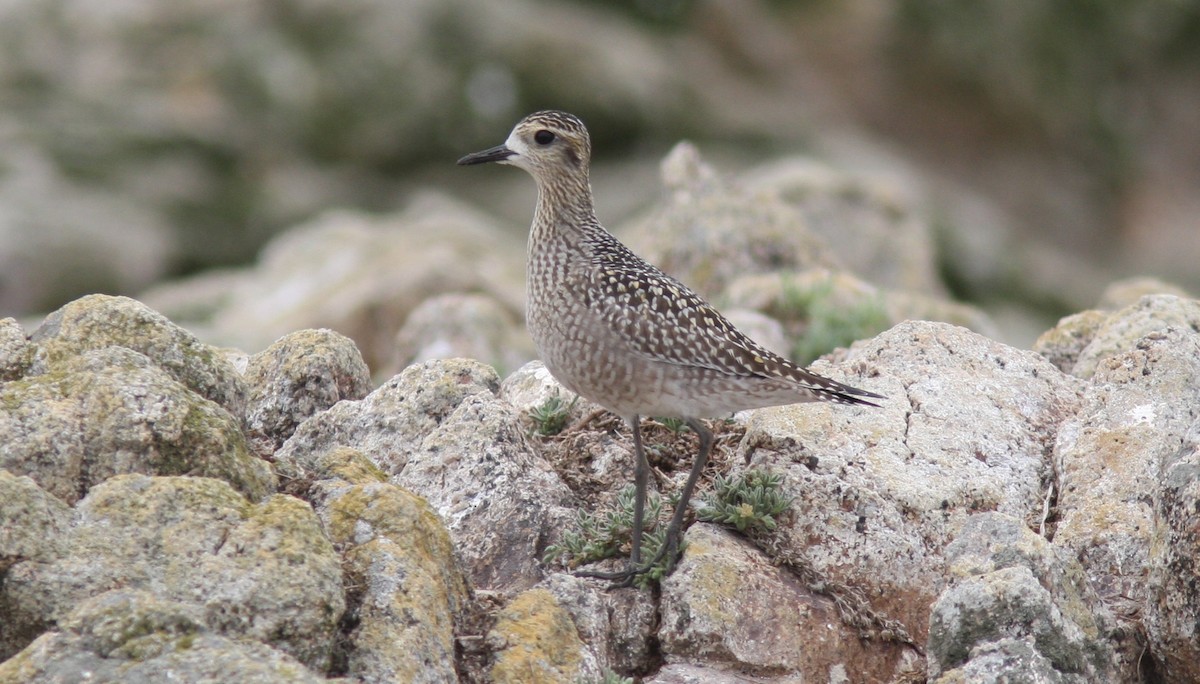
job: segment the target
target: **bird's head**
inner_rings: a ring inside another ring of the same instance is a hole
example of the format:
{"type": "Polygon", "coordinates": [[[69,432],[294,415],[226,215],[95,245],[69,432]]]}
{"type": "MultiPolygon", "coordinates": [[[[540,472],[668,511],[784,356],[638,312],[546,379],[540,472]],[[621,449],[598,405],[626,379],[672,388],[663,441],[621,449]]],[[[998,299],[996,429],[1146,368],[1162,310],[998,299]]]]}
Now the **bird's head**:
{"type": "Polygon", "coordinates": [[[531,114],[520,121],[503,144],[489,149],[467,155],[458,160],[458,165],[469,165],[491,162],[514,165],[525,170],[541,183],[550,182],[557,178],[587,176],[591,150],[590,137],[583,123],[575,116],[562,111],[547,110],[531,114]]]}

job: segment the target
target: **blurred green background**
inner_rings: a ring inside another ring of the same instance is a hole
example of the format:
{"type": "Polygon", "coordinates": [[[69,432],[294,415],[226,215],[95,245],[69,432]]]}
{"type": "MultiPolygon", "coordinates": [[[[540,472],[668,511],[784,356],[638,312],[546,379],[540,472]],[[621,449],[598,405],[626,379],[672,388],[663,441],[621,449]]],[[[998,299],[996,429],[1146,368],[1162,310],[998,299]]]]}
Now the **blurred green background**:
{"type": "Polygon", "coordinates": [[[734,173],[786,155],[804,154],[914,190],[935,230],[939,271],[954,297],[996,309],[1023,308],[1047,319],[1092,305],[1106,282],[1132,274],[1152,274],[1197,292],[1200,277],[1200,0],[1145,1],[919,0],[879,3],[862,0],[471,1],[459,0],[122,0],[102,3],[65,0],[11,0],[0,4],[0,316],[29,316],[91,291],[134,295],[160,281],[250,262],[273,236],[336,206],[384,213],[400,209],[421,188],[435,188],[502,216],[520,242],[531,208],[533,186],[519,174],[472,173],[452,166],[458,155],[501,142],[516,119],[537,108],[563,108],[584,117],[593,134],[599,212],[607,224],[631,216],[659,197],[656,164],[678,139],[690,138],[722,172],[734,173]]]}

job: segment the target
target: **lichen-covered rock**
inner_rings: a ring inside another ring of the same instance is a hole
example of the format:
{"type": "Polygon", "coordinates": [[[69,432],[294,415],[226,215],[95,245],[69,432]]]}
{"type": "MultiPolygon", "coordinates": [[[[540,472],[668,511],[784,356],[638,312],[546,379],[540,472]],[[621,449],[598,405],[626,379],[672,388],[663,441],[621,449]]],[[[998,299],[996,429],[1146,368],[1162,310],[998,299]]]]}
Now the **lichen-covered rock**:
{"type": "Polygon", "coordinates": [[[254,505],[223,481],[207,478],[122,475],[96,486],[75,508],[71,529],[64,534],[53,556],[16,563],[9,571],[4,586],[8,614],[2,622],[21,628],[62,624],[80,602],[116,587],[145,590],[162,599],[189,605],[207,628],[223,636],[265,642],[321,672],[329,665],[338,622],[344,607],[341,571],[337,556],[308,504],[279,494],[254,505]]]}
{"type": "MultiPolygon", "coordinates": [[[[1156,516],[1156,501],[1171,494],[1168,464],[1178,457],[1186,435],[1195,423],[1200,399],[1200,334],[1175,328],[1148,334],[1127,351],[1101,360],[1084,393],[1080,411],[1062,424],[1053,450],[1058,496],[1058,521],[1054,542],[1077,556],[1096,589],[1131,635],[1137,631],[1148,596],[1152,549],[1170,538],[1183,546],[1159,551],[1164,559],[1179,553],[1189,553],[1187,540],[1165,530],[1155,531],[1165,521],[1156,516]]],[[[1128,667],[1135,669],[1141,647],[1130,638],[1121,644],[1122,656],[1128,667]]]]}
{"type": "Polygon", "coordinates": [[[558,603],[553,594],[543,588],[534,588],[519,594],[499,613],[497,621],[487,638],[497,651],[490,673],[495,684],[555,684],[574,681],[585,676],[598,677],[600,673],[584,671],[584,647],[569,613],[558,603]]]}
{"type": "Polygon", "coordinates": [[[983,513],[970,517],[958,538],[944,550],[953,580],[933,606],[928,651],[929,676],[948,683],[995,669],[999,663],[1008,663],[1010,675],[1036,679],[1039,673],[1049,672],[1053,681],[1076,682],[1112,681],[1114,674],[1114,652],[1110,643],[1112,623],[1107,612],[1093,592],[1080,565],[1070,554],[1027,529],[1021,521],[1001,514],[983,513]]]}
{"type": "Polygon", "coordinates": [[[249,390],[246,423],[251,440],[258,443],[259,448],[269,453],[275,451],[304,420],[344,399],[355,400],[364,398],[371,390],[370,372],[353,342],[348,338],[333,331],[323,329],[299,331],[285,335],[265,350],[249,358],[245,375],[249,390]]]}
{"type": "Polygon", "coordinates": [[[697,524],[688,531],[686,551],[676,571],[664,581],[659,636],[665,661],[730,667],[749,675],[768,676],[786,674],[796,681],[822,681],[836,668],[853,673],[862,681],[888,681],[900,662],[916,655],[899,645],[863,641],[857,630],[843,623],[833,599],[816,594],[788,570],[772,565],[767,557],[731,533],[706,524],[697,524]]]}
{"type": "Polygon", "coordinates": [[[1112,311],[1124,308],[1135,304],[1145,296],[1165,294],[1187,299],[1192,297],[1187,291],[1178,286],[1154,277],[1140,276],[1114,281],[1106,286],[1097,303],[1097,308],[1107,311],[1112,311]]]}
{"type": "Polygon", "coordinates": [[[4,684],[47,684],[78,680],[86,675],[86,681],[101,684],[164,681],[195,682],[244,682],[258,684],[313,684],[326,681],[296,659],[263,643],[225,636],[214,632],[205,622],[203,611],[197,605],[164,599],[147,590],[117,589],[88,598],[61,620],[56,630],[46,633],[20,653],[0,665],[0,681],[4,684]]]}
{"type": "Polygon", "coordinates": [[[606,671],[629,672],[644,670],[647,664],[657,658],[658,603],[649,589],[626,588],[614,591],[606,582],[579,578],[567,573],[552,573],[535,588],[544,589],[553,596],[558,606],[567,611],[583,644],[580,654],[582,672],[586,673],[606,671]]]}
{"type": "Polygon", "coordinates": [[[241,377],[215,349],[202,343],[192,334],[140,302],[129,298],[104,295],[88,295],[67,304],[49,315],[30,338],[38,345],[34,372],[50,372],[53,367],[88,351],[113,346],[122,347],[141,353],[187,388],[225,408],[232,415],[240,418],[245,412],[246,387],[241,377]]]}
{"type": "Polygon", "coordinates": [[[30,478],[16,476],[0,468],[0,626],[0,661],[24,647],[40,633],[40,625],[32,624],[20,625],[6,618],[6,598],[2,589],[4,577],[12,565],[24,561],[40,562],[54,557],[60,545],[62,535],[68,530],[71,518],[70,508],[60,500],[44,491],[30,478]]]}
{"type": "Polygon", "coordinates": [[[901,622],[915,641],[924,641],[929,607],[946,582],[940,554],[972,513],[982,510],[1003,512],[1018,518],[1041,508],[1051,468],[1048,456],[1058,424],[1078,410],[1078,380],[1058,371],[1039,355],[1009,347],[951,325],[909,321],[854,347],[836,367],[817,362],[814,371],[887,396],[880,408],[809,404],[759,410],[750,415],[745,444],[752,451],[753,467],[767,467],[781,476],[783,491],[792,497],[791,514],[776,533],[782,552],[796,555],[823,577],[862,590],[878,613],[901,622]]]}
{"type": "Polygon", "coordinates": [[[0,468],[0,576],[12,565],[21,560],[38,560],[52,554],[59,537],[68,528],[71,517],[70,508],[60,500],[44,491],[30,477],[18,476],[0,468]]]}
{"type": "Polygon", "coordinates": [[[1055,327],[1041,334],[1034,343],[1032,349],[1046,357],[1052,364],[1064,373],[1072,372],[1081,352],[1091,343],[1097,332],[1109,317],[1108,313],[1098,310],[1087,310],[1061,318],[1055,327]]]}
{"type": "Polygon", "coordinates": [[[470,599],[470,592],[454,552],[448,531],[431,507],[419,497],[383,481],[383,475],[361,454],[345,447],[332,452],[313,474],[319,478],[310,489],[317,511],[332,542],[342,550],[343,568],[349,592],[354,627],[346,635],[348,653],[347,674],[368,682],[401,681],[417,684],[456,683],[454,633],[470,599]]]}
{"type": "Polygon", "coordinates": [[[13,318],[0,319],[0,382],[16,379],[23,376],[33,364],[36,348],[27,338],[19,323],[13,318]]]}
{"type": "Polygon", "coordinates": [[[1165,681],[1200,681],[1200,588],[1196,580],[1200,565],[1200,421],[1195,421],[1187,434],[1180,449],[1164,458],[1160,475],[1160,490],[1155,507],[1156,526],[1150,549],[1150,569],[1147,589],[1149,596],[1145,613],[1146,630],[1152,649],[1162,664],[1161,674],[1165,681]]]}
{"type": "Polygon", "coordinates": [[[0,385],[0,467],[32,477],[44,490],[72,504],[95,485],[116,474],[135,472],[166,475],[194,474],[224,479],[252,499],[259,499],[275,489],[275,479],[268,464],[248,453],[239,420],[215,403],[190,390],[145,356],[123,347],[102,347],[59,360],[42,373],[0,385]]]}
{"type": "Polygon", "coordinates": [[[526,439],[526,428],[508,403],[496,397],[499,380],[491,368],[467,359],[435,360],[410,367],[359,402],[343,402],[303,423],[275,456],[283,473],[302,474],[324,454],[341,445],[359,450],[391,477],[390,481],[424,497],[444,519],[474,585],[489,588],[525,589],[541,579],[540,557],[552,532],[569,518],[562,505],[570,496],[564,484],[526,439]]]}
{"type": "Polygon", "coordinates": [[[466,397],[480,393],[492,393],[499,387],[499,379],[493,369],[478,362],[464,359],[450,359],[412,365],[360,401],[343,402],[313,416],[300,425],[275,456],[280,471],[296,477],[312,467],[314,462],[327,452],[338,447],[348,446],[359,450],[389,475],[402,471],[413,454],[420,452],[420,439],[438,426],[466,397]]]}
{"type": "Polygon", "coordinates": [[[1136,302],[1109,315],[1096,330],[1088,344],[1081,351],[1070,373],[1083,378],[1090,378],[1104,360],[1131,349],[1143,336],[1173,327],[1190,332],[1200,331],[1200,301],[1166,294],[1144,296],[1136,302]]]}

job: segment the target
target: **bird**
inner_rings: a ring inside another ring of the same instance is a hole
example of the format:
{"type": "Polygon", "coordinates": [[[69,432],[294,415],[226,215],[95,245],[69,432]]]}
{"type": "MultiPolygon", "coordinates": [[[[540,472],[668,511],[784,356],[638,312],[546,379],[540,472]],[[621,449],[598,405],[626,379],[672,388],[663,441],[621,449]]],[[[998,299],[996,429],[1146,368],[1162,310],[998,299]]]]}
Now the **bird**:
{"type": "Polygon", "coordinates": [[[460,157],[458,166],[492,163],[516,166],[533,176],[538,192],[528,239],[526,323],[542,363],[560,384],[619,416],[630,425],[633,440],[635,493],[630,558],[625,569],[614,572],[579,571],[575,574],[609,580],[625,586],[660,562],[665,562],[664,577],[672,571],[679,548],[687,505],[712,450],[715,437],[701,419],[727,416],[742,410],[813,401],[878,407],[884,396],[824,378],[771,351],[745,335],[693,290],[634,253],[601,225],[596,216],[590,182],[591,138],[582,120],[564,111],[546,110],[533,113],[518,121],[503,144],[460,157]],[[666,531],[665,540],[653,558],[642,564],[641,549],[649,468],[642,441],[641,416],[681,419],[699,438],[699,449],[666,531]]]}

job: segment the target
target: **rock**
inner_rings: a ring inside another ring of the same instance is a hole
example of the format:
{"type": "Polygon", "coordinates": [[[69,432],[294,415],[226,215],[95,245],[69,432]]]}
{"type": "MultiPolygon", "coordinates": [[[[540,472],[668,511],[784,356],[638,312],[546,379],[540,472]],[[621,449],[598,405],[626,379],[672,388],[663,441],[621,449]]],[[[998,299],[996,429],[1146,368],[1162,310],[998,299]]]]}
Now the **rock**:
{"type": "Polygon", "coordinates": [[[391,366],[394,372],[413,363],[439,358],[473,358],[496,367],[501,376],[523,364],[535,355],[532,343],[523,326],[523,311],[507,308],[489,295],[450,293],[429,298],[412,310],[397,334],[395,360],[391,366]]]}
{"type": "MultiPolygon", "coordinates": [[[[41,489],[32,479],[14,475],[0,468],[0,580],[4,578],[13,565],[25,561],[37,563],[54,557],[59,550],[61,538],[70,525],[71,511],[65,503],[41,489]]],[[[0,581],[0,623],[5,626],[0,631],[0,661],[17,652],[41,633],[41,624],[19,624],[5,617],[11,612],[0,581]]],[[[6,681],[1,675],[0,681],[6,681]]]]}
{"type": "MultiPolygon", "coordinates": [[[[136,472],[166,475],[192,474],[222,478],[255,501],[275,489],[275,479],[268,464],[248,453],[239,420],[215,403],[190,390],[142,354],[126,348],[97,346],[94,350],[60,358],[57,354],[69,344],[66,333],[40,347],[53,362],[45,373],[0,385],[0,467],[32,477],[44,490],[71,504],[86,494],[90,488],[117,474],[136,472]]],[[[149,348],[150,353],[174,353],[164,348],[149,348]]]]}
{"type": "Polygon", "coordinates": [[[1031,348],[1044,356],[1061,371],[1069,374],[1075,366],[1081,352],[1090,344],[1109,317],[1108,313],[1098,310],[1089,310],[1065,316],[1055,326],[1038,337],[1031,348]]]}
{"type": "Polygon", "coordinates": [[[770,560],[744,540],[711,525],[700,523],[688,530],[686,551],[676,571],[663,582],[659,634],[665,662],[725,667],[746,675],[767,677],[787,674],[789,681],[824,681],[834,669],[852,672],[863,681],[887,681],[903,657],[903,646],[870,643],[860,639],[858,631],[844,624],[832,599],[816,594],[788,570],[772,565],[770,560]]]}
{"type": "Polygon", "coordinates": [[[953,579],[933,606],[928,651],[928,676],[936,681],[1002,681],[995,676],[1004,671],[1011,677],[1069,682],[1113,681],[1115,658],[1110,642],[1111,619],[1087,581],[1082,567],[1069,553],[1028,530],[1022,521],[1002,514],[982,513],[969,517],[960,535],[944,549],[953,579]],[[1007,664],[1008,671],[996,669],[1007,664]]]}
{"type": "Polygon", "coordinates": [[[1160,490],[1155,506],[1155,529],[1150,548],[1145,626],[1152,650],[1162,664],[1161,675],[1165,681],[1200,681],[1200,592],[1196,586],[1197,560],[1200,556],[1200,516],[1197,506],[1200,501],[1200,422],[1194,422],[1184,438],[1182,447],[1174,453],[1165,455],[1160,474],[1160,490]]]}
{"type": "Polygon", "coordinates": [[[541,579],[540,558],[551,532],[564,524],[568,517],[563,505],[570,495],[564,484],[525,438],[526,429],[512,407],[494,395],[500,382],[491,368],[467,359],[435,360],[410,367],[359,402],[343,402],[303,423],[276,455],[278,466],[284,473],[299,477],[322,454],[340,445],[356,448],[391,477],[390,481],[426,498],[446,522],[473,584],[487,589],[527,589],[541,579]]]}
{"type": "Polygon", "coordinates": [[[1165,294],[1185,299],[1192,298],[1190,294],[1182,288],[1154,277],[1135,277],[1112,282],[1106,287],[1099,300],[1097,308],[1107,311],[1114,311],[1134,305],[1145,296],[1165,294]]]}
{"type": "Polygon", "coordinates": [[[385,483],[383,475],[361,453],[345,448],[332,451],[313,474],[320,479],[312,485],[313,503],[330,539],[342,552],[344,573],[350,595],[351,629],[346,636],[348,656],[346,673],[363,681],[400,681],[417,683],[458,682],[455,666],[455,626],[461,621],[471,594],[457,561],[448,531],[428,503],[404,489],[385,483]]]}
{"type": "Polygon", "coordinates": [[[556,604],[568,613],[583,646],[580,652],[582,673],[597,673],[589,676],[598,678],[603,671],[626,672],[641,671],[658,657],[656,631],[658,620],[658,604],[650,591],[631,588],[613,590],[604,582],[579,578],[569,574],[555,572],[550,575],[534,589],[548,591],[554,598],[556,604]]]}
{"type": "Polygon", "coordinates": [[[1174,327],[1191,332],[1200,331],[1200,301],[1182,298],[1172,295],[1147,295],[1135,303],[1111,314],[1098,328],[1090,341],[1081,351],[1071,373],[1081,378],[1090,378],[1104,360],[1131,349],[1143,337],[1151,333],[1174,327]]]}
{"type": "Polygon", "coordinates": [[[1170,329],[1145,336],[1132,350],[1104,359],[1099,365],[1083,395],[1081,410],[1062,424],[1053,451],[1057,479],[1059,518],[1054,543],[1076,552],[1101,596],[1110,603],[1118,616],[1136,616],[1146,596],[1147,566],[1155,525],[1154,501],[1161,486],[1164,460],[1176,455],[1195,419],[1193,407],[1200,401],[1200,334],[1170,329]]]}
{"type": "Polygon", "coordinates": [[[1048,458],[1058,424],[1079,409],[1078,380],[1059,372],[1038,354],[1014,349],[951,325],[925,322],[905,322],[869,341],[857,343],[836,368],[817,361],[814,371],[887,396],[880,409],[813,404],[764,409],[750,414],[745,442],[756,468],[766,468],[782,476],[782,491],[793,498],[790,518],[781,522],[775,536],[780,550],[835,585],[853,587],[870,598],[872,610],[902,624],[916,643],[925,640],[929,607],[946,582],[939,554],[975,511],[998,511],[1017,517],[1042,508],[1044,482],[1051,476],[1048,458]]]}
{"type": "Polygon", "coordinates": [[[29,477],[20,477],[0,468],[0,556],[0,576],[15,563],[25,560],[38,561],[53,554],[60,536],[68,527],[71,516],[70,508],[60,500],[44,491],[29,477]]]}
{"type": "MultiPolygon", "coordinates": [[[[1152,552],[1165,561],[1179,553],[1190,553],[1187,541],[1156,516],[1156,508],[1178,493],[1179,480],[1166,479],[1195,420],[1195,407],[1200,401],[1200,334],[1175,328],[1146,335],[1130,350],[1101,360],[1084,393],[1080,411],[1061,425],[1053,452],[1056,476],[1058,519],[1054,543],[1076,554],[1100,596],[1105,600],[1129,635],[1139,631],[1144,608],[1163,599],[1163,595],[1148,595],[1152,552]],[[1174,547],[1153,550],[1170,539],[1174,547]]],[[[1128,677],[1136,673],[1141,647],[1131,637],[1118,641],[1128,677]]],[[[1187,470],[1175,470],[1174,478],[1187,470]]],[[[1178,525],[1178,510],[1172,515],[1178,525]]]]}
{"type": "Polygon", "coordinates": [[[369,370],[351,339],[329,330],[303,330],[283,336],[264,351],[250,358],[245,374],[249,392],[246,420],[249,435],[265,453],[274,453],[304,420],[344,399],[357,400],[366,396],[371,389],[369,370]]]}
{"type": "Polygon", "coordinates": [[[245,414],[246,388],[241,376],[212,348],[201,343],[190,333],[140,302],[128,298],[103,295],[89,295],[69,303],[49,315],[31,337],[37,348],[34,373],[46,373],[55,365],[85,352],[111,346],[123,347],[143,354],[179,382],[201,396],[219,404],[237,418],[245,414]]]}
{"type": "Polygon", "coordinates": [[[337,447],[354,447],[390,476],[404,470],[413,454],[420,453],[420,439],[433,430],[469,396],[481,393],[494,393],[500,384],[494,369],[474,361],[463,359],[431,361],[409,367],[361,400],[343,402],[313,416],[301,424],[275,455],[279,471],[298,478],[313,467],[318,458],[337,447]]]}
{"type": "Polygon", "coordinates": [[[921,294],[928,298],[945,298],[946,290],[940,280],[930,220],[919,214],[917,205],[904,189],[840,171],[811,158],[793,157],[760,166],[739,178],[743,184],[760,195],[785,202],[799,210],[808,229],[827,244],[840,262],[850,271],[885,289],[921,294]]]}
{"type": "Polygon", "coordinates": [[[17,379],[23,376],[33,364],[36,351],[36,347],[29,342],[23,330],[17,321],[11,318],[0,319],[0,382],[17,379]]]}
{"type": "Polygon", "coordinates": [[[804,217],[787,203],[723,181],[701,160],[695,147],[683,142],[675,147],[662,163],[667,198],[650,216],[623,226],[618,232],[635,252],[706,297],[716,297],[737,277],[778,271],[834,267],[835,258],[823,241],[807,228],[804,217]]]}
{"type": "MultiPolygon", "coordinates": [[[[9,570],[4,586],[7,614],[2,622],[21,630],[64,623],[81,602],[116,587],[149,592],[159,599],[184,604],[210,631],[232,639],[259,641],[278,649],[320,672],[329,666],[339,619],[343,613],[342,575],[337,556],[308,504],[279,494],[253,505],[226,483],[211,478],[122,475],[98,485],[76,506],[72,523],[53,557],[19,562],[9,570]]],[[[135,625],[135,617],[121,617],[135,625]]]]}
{"type": "Polygon", "coordinates": [[[215,633],[205,624],[203,611],[194,605],[164,599],[146,591],[126,588],[112,590],[87,599],[66,617],[57,630],[48,632],[12,659],[0,664],[0,681],[45,684],[78,680],[83,672],[87,681],[99,684],[162,681],[201,682],[253,682],[257,684],[319,683],[327,681],[294,658],[263,643],[232,638],[215,633]]]}
{"type": "MultiPolygon", "coordinates": [[[[413,311],[426,299],[450,293],[478,293],[492,298],[508,311],[523,312],[523,251],[519,241],[505,234],[495,221],[443,196],[425,193],[412,200],[404,211],[384,216],[338,211],[327,212],[274,238],[261,252],[257,263],[241,276],[224,280],[231,291],[219,299],[210,291],[199,294],[208,302],[218,299],[220,305],[200,320],[181,319],[204,326],[209,343],[257,352],[282,336],[303,328],[329,328],[353,338],[370,368],[390,368],[395,362],[396,334],[413,311]]],[[[176,293],[166,292],[161,303],[174,305],[166,313],[175,316],[196,308],[176,293]]],[[[146,301],[157,302],[159,296],[148,292],[146,301]]]]}
{"type": "Polygon", "coordinates": [[[583,654],[584,648],[570,615],[546,589],[535,588],[521,593],[500,612],[488,639],[496,648],[495,662],[489,672],[495,684],[554,684],[571,681],[584,677],[599,677],[600,673],[585,665],[583,654]]]}

